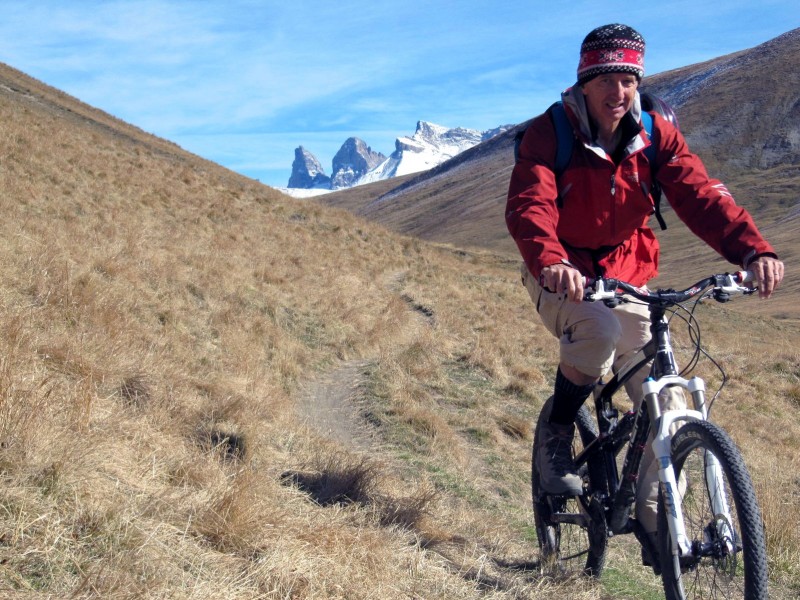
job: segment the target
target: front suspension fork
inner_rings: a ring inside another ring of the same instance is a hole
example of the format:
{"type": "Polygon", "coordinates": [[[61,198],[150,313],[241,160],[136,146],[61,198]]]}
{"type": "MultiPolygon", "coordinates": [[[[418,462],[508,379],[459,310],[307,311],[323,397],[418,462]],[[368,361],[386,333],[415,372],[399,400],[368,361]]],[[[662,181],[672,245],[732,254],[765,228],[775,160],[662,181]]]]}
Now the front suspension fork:
{"type": "MultiPolygon", "coordinates": [[[[666,376],[657,381],[650,378],[643,383],[644,398],[655,425],[655,434],[652,444],[655,456],[659,466],[658,475],[671,538],[671,550],[674,557],[689,556],[693,550],[686,534],[679,487],[671,461],[671,443],[673,426],[682,422],[707,419],[707,408],[705,404],[705,383],[698,376],[688,380],[675,376],[666,376]],[[671,410],[661,413],[658,398],[660,391],[667,386],[678,386],[689,391],[693,400],[694,409],[671,410]]],[[[709,500],[714,513],[718,539],[725,540],[729,552],[733,551],[733,537],[727,526],[731,521],[730,508],[725,493],[715,493],[723,488],[722,469],[716,457],[706,450],[704,474],[706,489],[709,493],[709,500]]]]}

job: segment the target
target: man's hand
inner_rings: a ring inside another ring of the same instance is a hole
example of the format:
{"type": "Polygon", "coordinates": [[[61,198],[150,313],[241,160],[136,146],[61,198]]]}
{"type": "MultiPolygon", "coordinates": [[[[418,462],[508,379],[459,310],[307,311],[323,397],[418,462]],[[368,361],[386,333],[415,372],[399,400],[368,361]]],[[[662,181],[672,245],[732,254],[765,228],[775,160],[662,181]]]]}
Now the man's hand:
{"type": "Polygon", "coordinates": [[[767,256],[761,256],[751,263],[748,268],[754,274],[759,290],[759,296],[764,299],[769,298],[778,287],[784,276],[784,266],[783,262],[775,258],[767,256]]]}
{"type": "Polygon", "coordinates": [[[540,283],[542,287],[552,292],[559,294],[566,294],[569,300],[576,303],[583,301],[584,289],[584,277],[576,268],[563,264],[555,264],[545,267],[541,272],[540,283]]]}

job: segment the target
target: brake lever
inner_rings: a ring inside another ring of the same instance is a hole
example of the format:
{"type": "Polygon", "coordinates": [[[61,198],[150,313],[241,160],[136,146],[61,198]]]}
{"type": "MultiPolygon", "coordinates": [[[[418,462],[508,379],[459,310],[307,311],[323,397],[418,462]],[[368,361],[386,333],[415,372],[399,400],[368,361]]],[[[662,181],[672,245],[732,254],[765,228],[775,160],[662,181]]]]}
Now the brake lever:
{"type": "Polygon", "coordinates": [[[584,294],[584,300],[593,302],[598,301],[606,301],[616,299],[616,286],[612,289],[606,291],[605,283],[605,279],[599,278],[593,281],[587,279],[586,285],[593,285],[594,289],[592,290],[586,287],[584,294]]]}
{"type": "Polygon", "coordinates": [[[737,278],[742,282],[752,280],[748,273],[741,273],[733,274],[726,274],[723,279],[711,292],[713,298],[717,301],[723,303],[729,301],[732,295],[737,294],[750,295],[757,291],[757,286],[751,287],[744,286],[737,282],[737,278]]]}

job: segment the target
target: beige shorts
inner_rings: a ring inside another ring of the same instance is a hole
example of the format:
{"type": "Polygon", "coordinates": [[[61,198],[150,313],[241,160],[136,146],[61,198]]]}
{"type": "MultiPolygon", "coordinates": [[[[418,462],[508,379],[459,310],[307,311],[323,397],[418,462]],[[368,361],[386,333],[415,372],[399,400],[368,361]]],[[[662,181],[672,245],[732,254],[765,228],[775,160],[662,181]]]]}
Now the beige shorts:
{"type": "Polygon", "coordinates": [[[552,293],[543,289],[523,264],[521,270],[523,282],[546,329],[560,341],[560,360],[589,376],[602,377],[615,367],[620,367],[651,338],[648,307],[637,303],[625,303],[611,309],[601,302],[570,302],[564,294],[552,293]]]}

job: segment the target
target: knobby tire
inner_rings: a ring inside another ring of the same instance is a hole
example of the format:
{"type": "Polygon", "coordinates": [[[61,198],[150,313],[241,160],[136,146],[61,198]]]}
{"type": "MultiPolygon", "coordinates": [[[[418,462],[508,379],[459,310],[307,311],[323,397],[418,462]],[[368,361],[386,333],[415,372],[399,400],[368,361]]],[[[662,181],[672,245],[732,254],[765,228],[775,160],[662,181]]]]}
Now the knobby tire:
{"type": "Polygon", "coordinates": [[[671,556],[670,541],[662,489],[659,495],[658,510],[658,526],[659,550],[663,584],[667,600],[704,599],[740,599],[755,600],[767,598],[767,571],[766,548],[762,519],[751,480],[738,449],[726,433],[713,423],[696,421],[685,424],[673,435],[671,457],[676,476],[679,480],[679,489],[687,537],[698,549],[702,543],[706,544],[705,556],[684,559],[681,565],[671,556]],[[720,464],[724,482],[722,491],[727,495],[731,523],[713,512],[708,487],[703,476],[707,453],[713,454],[720,464]],[[721,537],[734,538],[734,552],[726,552],[721,537]]]}

